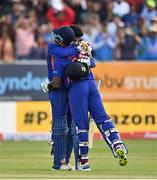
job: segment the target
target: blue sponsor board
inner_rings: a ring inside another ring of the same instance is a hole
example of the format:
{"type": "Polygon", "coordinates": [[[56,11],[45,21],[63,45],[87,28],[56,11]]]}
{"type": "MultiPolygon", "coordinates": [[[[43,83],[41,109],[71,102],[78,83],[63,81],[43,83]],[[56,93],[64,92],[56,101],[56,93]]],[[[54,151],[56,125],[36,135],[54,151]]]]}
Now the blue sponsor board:
{"type": "Polygon", "coordinates": [[[29,62],[27,63],[18,63],[10,65],[2,64],[0,64],[0,101],[27,101],[38,100],[36,101],[43,100],[48,100],[48,95],[43,93],[41,90],[40,85],[46,78],[47,80],[47,68],[45,64],[32,63],[28,64],[29,62]]]}

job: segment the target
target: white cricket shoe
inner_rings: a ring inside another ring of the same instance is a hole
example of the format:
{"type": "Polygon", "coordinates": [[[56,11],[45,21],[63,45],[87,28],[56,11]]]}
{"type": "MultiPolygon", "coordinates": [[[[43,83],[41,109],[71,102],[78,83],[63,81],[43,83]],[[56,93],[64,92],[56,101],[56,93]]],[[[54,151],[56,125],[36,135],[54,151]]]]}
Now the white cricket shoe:
{"type": "Polygon", "coordinates": [[[88,162],[86,163],[83,165],[82,166],[79,162],[77,165],[77,169],[75,166],[72,170],[81,171],[91,171],[90,167],[88,162]]]}
{"type": "Polygon", "coordinates": [[[70,171],[72,169],[70,165],[64,164],[62,164],[59,169],[57,169],[53,167],[52,168],[51,170],[61,170],[70,171]]]}
{"type": "Polygon", "coordinates": [[[83,165],[80,165],[80,167],[81,169],[79,170],[84,171],[91,171],[90,167],[88,162],[83,165]]]}

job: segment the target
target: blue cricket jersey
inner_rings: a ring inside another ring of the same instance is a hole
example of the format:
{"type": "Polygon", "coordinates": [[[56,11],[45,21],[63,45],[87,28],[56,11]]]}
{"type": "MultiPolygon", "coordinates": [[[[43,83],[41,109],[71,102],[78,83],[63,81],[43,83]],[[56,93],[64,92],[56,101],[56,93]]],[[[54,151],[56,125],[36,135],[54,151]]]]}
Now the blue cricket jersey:
{"type": "Polygon", "coordinates": [[[76,57],[78,56],[79,52],[76,47],[77,46],[69,46],[65,48],[66,47],[62,47],[54,43],[49,43],[48,45],[47,60],[48,76],[49,81],[51,81],[52,80],[54,76],[53,77],[54,65],[54,57],[56,57],[56,56],[60,58],[67,57],[75,56],[76,57]]]}
{"type": "MultiPolygon", "coordinates": [[[[72,63],[72,59],[64,58],[55,57],[54,66],[54,76],[59,77],[64,79],[64,84],[67,88],[69,84],[69,82],[67,81],[67,77],[66,77],[64,72],[67,66],[71,63],[72,63]]],[[[94,76],[92,72],[90,71],[89,75],[85,78],[82,80],[94,80],[94,76]]],[[[95,67],[95,60],[93,59],[91,59],[91,66],[90,66],[91,68],[95,67]]]]}
{"type": "MultiPolygon", "coordinates": [[[[68,88],[69,84],[67,80],[67,78],[64,74],[64,70],[68,65],[68,64],[72,63],[72,60],[74,57],[77,58],[79,54],[79,52],[76,44],[72,44],[67,47],[62,47],[54,43],[49,43],[48,46],[47,59],[48,77],[49,81],[52,81],[54,76],[62,77],[65,87],[68,88]]],[[[90,68],[96,67],[95,66],[95,60],[91,59],[91,63],[90,68]]],[[[89,76],[85,79],[94,79],[94,77],[92,73],[90,72],[89,76]]],[[[51,100],[51,95],[53,92],[54,91],[50,92],[49,93],[49,97],[51,100]]]]}
{"type": "MultiPolygon", "coordinates": [[[[48,77],[49,81],[52,81],[54,76],[54,67],[55,57],[60,57],[60,58],[72,56],[75,55],[76,57],[79,53],[76,47],[69,47],[71,46],[64,48],[54,43],[50,43],[48,44],[47,61],[48,77]]],[[[60,94],[60,93],[59,91],[57,95],[57,92],[55,90],[55,94],[54,91],[51,91],[48,93],[50,101],[56,101],[55,104],[57,101],[58,100],[54,100],[59,96],[58,94],[60,94]]],[[[66,90],[62,89],[63,90],[62,93],[63,96],[66,96],[64,91],[66,90]]],[[[64,99],[63,97],[62,99],[64,99]]]]}

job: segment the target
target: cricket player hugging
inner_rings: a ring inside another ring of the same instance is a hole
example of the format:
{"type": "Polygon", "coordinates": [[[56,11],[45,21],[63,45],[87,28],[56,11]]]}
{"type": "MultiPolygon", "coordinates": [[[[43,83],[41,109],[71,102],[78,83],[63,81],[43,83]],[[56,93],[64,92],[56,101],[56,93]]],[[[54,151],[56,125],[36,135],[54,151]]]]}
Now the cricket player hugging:
{"type": "Polygon", "coordinates": [[[64,85],[63,81],[65,79],[61,79],[56,76],[55,75],[54,62],[56,61],[56,57],[62,58],[74,55],[77,56],[78,52],[79,53],[77,48],[75,47],[69,47],[68,49],[69,44],[73,41],[75,37],[72,29],[68,27],[62,27],[62,28],[54,30],[53,34],[53,38],[54,40],[48,44],[47,60],[48,74],[48,82],[45,82],[41,84],[42,90],[49,93],[49,97],[52,109],[52,115],[53,119],[52,124],[52,137],[51,135],[52,141],[52,156],[54,156],[54,164],[52,167],[53,170],[70,170],[71,168],[68,164],[72,150],[73,146],[74,148],[75,160],[75,166],[77,170],[78,154],[78,136],[76,132],[76,126],[72,120],[68,105],[68,93],[67,89],[64,85]]]}
{"type": "MultiPolygon", "coordinates": [[[[98,88],[93,75],[90,69],[96,65],[89,55],[91,53],[82,53],[84,50],[84,46],[79,55],[76,49],[78,42],[82,43],[78,38],[76,39],[77,33],[82,31],[76,26],[70,28],[72,28],[75,33],[75,38],[70,39],[76,40],[70,47],[64,49],[66,49],[65,57],[62,57],[55,55],[53,74],[53,78],[49,78],[50,82],[42,84],[42,89],[46,92],[50,91],[54,93],[59,92],[55,95],[54,100],[63,88],[62,87],[67,83],[69,88],[68,91],[68,104],[69,104],[72,117],[77,127],[77,131],[79,143],[79,156],[78,156],[80,163],[80,167],[76,169],[86,171],[90,171],[90,168],[88,158],[88,134],[89,127],[88,114],[89,111],[103,137],[106,142],[111,149],[114,156],[119,159],[119,163],[122,167],[127,164],[127,158],[126,154],[128,153],[126,148],[124,144],[121,139],[119,134],[115,127],[113,122],[110,117],[106,112],[103,105],[100,93],[99,94],[98,88]],[[67,54],[68,52],[72,50],[73,58],[71,55],[67,54]],[[74,56],[77,61],[73,62],[74,56]],[[70,81],[67,81],[67,76],[70,81]],[[87,58],[85,54],[87,54],[87,58]]],[[[57,105],[54,113],[54,102],[53,105],[53,115],[54,121],[57,121],[58,126],[55,126],[55,122],[53,122],[53,139],[55,145],[55,134],[56,128],[60,133],[61,129],[62,129],[62,133],[65,134],[67,130],[65,125],[63,129],[57,128],[63,120],[66,125],[65,112],[64,116],[54,117],[57,111],[57,115],[59,110],[63,108],[60,103],[57,105]]],[[[55,32],[55,36],[58,47],[66,44],[66,37],[70,38],[69,35],[67,32],[61,33],[65,27],[63,27],[56,31],[55,32]]],[[[62,143],[65,145],[62,140],[58,147],[54,146],[54,153],[56,149],[59,153],[63,147],[62,143]]],[[[64,159],[64,155],[60,155],[56,153],[58,155],[61,157],[59,161],[61,162],[62,159],[64,159]]],[[[62,164],[60,163],[56,169],[61,169],[62,164]]],[[[54,166],[55,166],[55,152],[54,154],[54,166]]],[[[52,77],[52,72],[50,76],[52,77]]],[[[61,93],[64,94],[64,91],[61,93]]]]}

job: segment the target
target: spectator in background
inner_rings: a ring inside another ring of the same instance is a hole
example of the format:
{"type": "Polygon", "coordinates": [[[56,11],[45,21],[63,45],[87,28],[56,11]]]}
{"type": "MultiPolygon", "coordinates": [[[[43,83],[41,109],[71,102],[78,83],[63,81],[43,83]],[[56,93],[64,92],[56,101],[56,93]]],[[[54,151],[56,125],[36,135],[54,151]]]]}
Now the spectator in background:
{"type": "Polygon", "coordinates": [[[106,15],[105,22],[110,22],[113,16],[113,11],[112,13],[113,9],[113,2],[111,1],[110,1],[106,2],[105,6],[106,4],[105,15],[106,15]]]}
{"type": "Polygon", "coordinates": [[[113,14],[116,14],[120,16],[121,17],[122,17],[130,12],[130,8],[128,2],[124,0],[114,0],[113,7],[113,14]]]}
{"type": "Polygon", "coordinates": [[[156,3],[154,0],[146,0],[146,3],[141,13],[141,17],[144,18],[145,18],[147,26],[148,28],[150,26],[150,22],[153,18],[157,16],[156,3]]]}
{"type": "Polygon", "coordinates": [[[87,4],[86,0],[69,0],[71,1],[67,0],[64,0],[64,2],[65,2],[70,6],[71,6],[75,13],[75,22],[77,22],[77,24],[81,24],[82,22],[82,18],[81,20],[82,16],[81,18],[82,14],[84,14],[87,10],[87,4]]]}
{"type": "Polygon", "coordinates": [[[151,25],[148,30],[148,34],[144,39],[143,37],[140,45],[140,49],[141,48],[140,50],[142,51],[140,58],[139,56],[139,59],[144,60],[153,60],[151,61],[157,60],[157,26],[155,25],[151,25]]]}
{"type": "Polygon", "coordinates": [[[132,26],[136,28],[140,19],[140,17],[136,10],[136,9],[135,5],[130,5],[130,12],[122,17],[122,20],[125,24],[126,25],[132,26]]]}
{"type": "Polygon", "coordinates": [[[23,5],[19,2],[15,2],[12,7],[10,17],[11,15],[11,23],[14,23],[12,24],[16,23],[16,22],[20,17],[24,16],[26,10],[24,6],[25,5],[23,5]]]}
{"type": "Polygon", "coordinates": [[[94,55],[95,57],[98,61],[105,61],[109,60],[107,61],[113,60],[114,56],[114,50],[116,46],[116,37],[113,35],[108,33],[106,29],[106,25],[102,26],[102,31],[98,33],[94,40],[94,43],[93,41],[92,46],[94,51],[94,55]]]}
{"type": "Polygon", "coordinates": [[[138,52],[136,58],[142,59],[146,59],[146,52],[145,48],[149,50],[148,45],[150,46],[152,41],[150,30],[148,36],[148,28],[153,25],[153,27],[157,26],[157,0],[101,0],[96,1],[94,0],[36,0],[32,1],[20,0],[12,1],[10,0],[0,1],[0,22],[11,23],[10,29],[16,29],[16,44],[12,44],[15,48],[15,59],[25,59],[30,58],[37,59],[37,51],[39,50],[39,57],[42,57],[44,53],[44,43],[48,42],[51,36],[52,29],[65,25],[69,25],[73,23],[80,23],[85,31],[84,38],[92,44],[95,51],[95,57],[103,61],[103,60],[119,59],[121,58],[126,59],[135,58],[136,52],[138,52]],[[146,41],[147,47],[138,44],[137,37],[135,34],[141,36],[142,42],[146,41]],[[130,27],[134,34],[127,34],[124,29],[125,26],[130,27]],[[120,38],[122,34],[122,40],[120,38]],[[38,45],[39,49],[37,49],[38,45]]]}
{"type": "Polygon", "coordinates": [[[141,35],[139,36],[143,38],[144,37],[147,35],[147,27],[145,18],[141,18],[138,24],[138,30],[139,28],[138,34],[141,35]]]}
{"type": "Polygon", "coordinates": [[[157,16],[156,16],[152,18],[151,21],[151,25],[157,26],[157,16]]]}
{"type": "Polygon", "coordinates": [[[101,23],[103,23],[109,20],[112,16],[112,10],[113,6],[111,5],[113,5],[112,1],[107,1],[99,0],[101,1],[87,0],[72,0],[73,4],[80,4],[80,7],[82,8],[76,9],[76,6],[75,8],[76,12],[79,12],[77,13],[76,14],[77,19],[75,20],[79,19],[79,23],[84,24],[86,23],[86,17],[90,15],[91,14],[97,14],[99,16],[101,23]]]}
{"type": "Polygon", "coordinates": [[[63,3],[61,0],[51,0],[52,7],[49,8],[47,13],[46,15],[48,20],[53,23],[54,28],[57,28],[64,25],[72,25],[70,24],[74,23],[75,19],[75,13],[72,8],[63,3]]]}
{"type": "Polygon", "coordinates": [[[0,61],[2,61],[8,63],[12,63],[14,60],[14,40],[15,36],[14,31],[11,25],[3,22],[3,23],[0,24],[0,51],[0,61]]]}
{"type": "Polygon", "coordinates": [[[17,34],[16,43],[16,53],[17,59],[24,60],[22,59],[27,59],[29,57],[30,51],[34,44],[35,38],[34,28],[30,22],[28,18],[21,18],[17,21],[16,26],[16,36],[17,34]]]}
{"type": "Polygon", "coordinates": [[[94,53],[94,57],[98,60],[103,61],[108,60],[112,60],[113,58],[113,50],[115,47],[115,43],[116,43],[113,35],[108,33],[106,29],[106,25],[101,25],[99,16],[96,14],[92,14],[88,16],[88,17],[89,33],[88,38],[85,39],[90,42],[92,45],[92,46],[94,53]]]}
{"type": "Polygon", "coordinates": [[[142,9],[144,5],[144,0],[127,0],[127,2],[128,2],[130,6],[134,6],[136,10],[137,13],[141,13],[142,9]]]}
{"type": "Polygon", "coordinates": [[[35,42],[33,47],[31,48],[29,56],[29,59],[36,60],[44,60],[46,57],[47,52],[47,48],[46,48],[47,46],[42,35],[39,35],[36,40],[36,42],[35,42]]]}
{"type": "Polygon", "coordinates": [[[11,12],[11,8],[12,2],[9,0],[4,0],[6,1],[1,0],[0,3],[0,17],[4,15],[6,15],[10,13],[11,12]]]}
{"type": "Polygon", "coordinates": [[[94,39],[97,34],[101,31],[101,27],[102,27],[99,16],[97,14],[93,13],[94,14],[90,14],[85,18],[87,19],[87,23],[90,27],[90,31],[91,39],[94,39]]]}
{"type": "Polygon", "coordinates": [[[41,25],[46,23],[46,14],[48,10],[49,6],[48,5],[48,1],[46,0],[39,0],[38,4],[36,4],[38,5],[34,7],[35,10],[37,14],[38,20],[38,24],[41,25]]]}
{"type": "MultiPolygon", "coordinates": [[[[96,1],[93,3],[94,7],[94,11],[93,12],[99,15],[100,21],[102,23],[105,21],[106,17],[106,12],[105,12],[103,7],[107,4],[103,3],[100,3],[100,1],[96,1]]],[[[109,14],[108,15],[109,17],[109,14]]]]}
{"type": "Polygon", "coordinates": [[[30,9],[28,12],[28,16],[27,14],[29,21],[29,23],[32,27],[36,28],[38,23],[37,24],[38,20],[38,19],[36,11],[34,9],[30,9]]]}
{"type": "Polygon", "coordinates": [[[134,33],[130,27],[126,27],[122,29],[121,27],[119,30],[119,34],[118,43],[117,45],[120,51],[120,59],[123,60],[135,60],[136,58],[136,45],[141,41],[139,37],[140,36],[138,36],[134,33]]]}
{"type": "Polygon", "coordinates": [[[52,32],[54,28],[52,23],[49,22],[49,23],[41,25],[39,31],[39,32],[43,37],[45,42],[48,43],[49,41],[52,37],[52,32]]]}
{"type": "MultiPolygon", "coordinates": [[[[93,0],[89,0],[91,1],[88,0],[87,1],[83,1],[85,2],[84,7],[84,12],[83,10],[80,14],[80,17],[81,23],[86,24],[88,19],[87,17],[91,14],[95,14],[94,4],[95,6],[95,4],[93,0]]],[[[97,14],[98,16],[100,15],[98,14],[97,14]]],[[[81,4],[81,1],[80,2],[81,4]]]]}
{"type": "Polygon", "coordinates": [[[116,15],[113,15],[112,19],[107,23],[107,31],[108,33],[114,35],[112,36],[116,36],[117,35],[117,31],[118,27],[124,27],[124,24],[121,19],[120,16],[116,15]]]}

